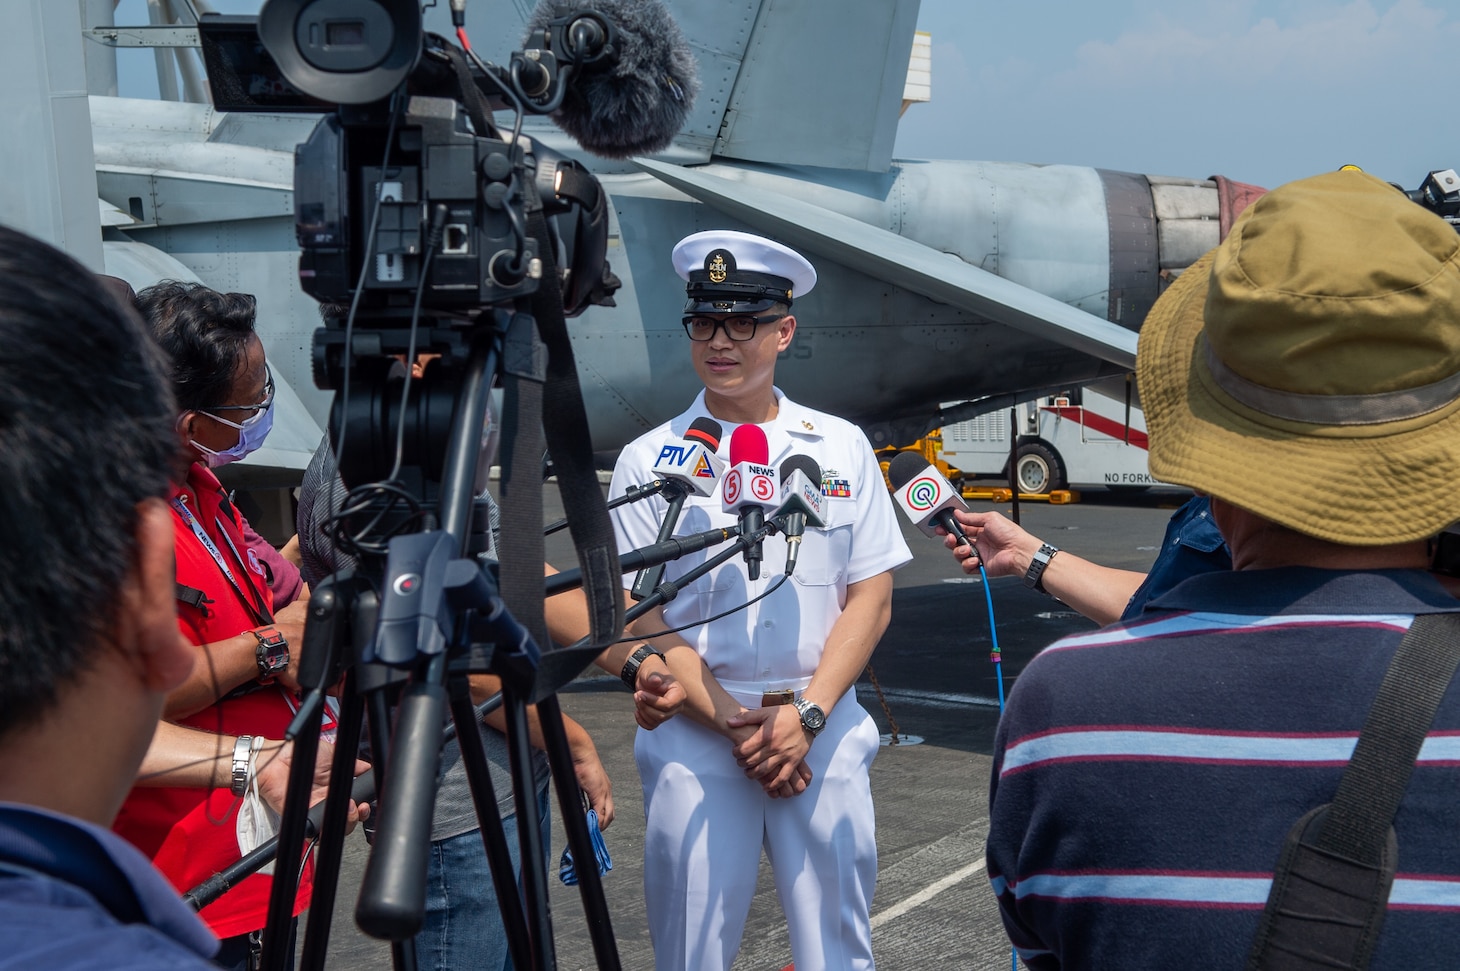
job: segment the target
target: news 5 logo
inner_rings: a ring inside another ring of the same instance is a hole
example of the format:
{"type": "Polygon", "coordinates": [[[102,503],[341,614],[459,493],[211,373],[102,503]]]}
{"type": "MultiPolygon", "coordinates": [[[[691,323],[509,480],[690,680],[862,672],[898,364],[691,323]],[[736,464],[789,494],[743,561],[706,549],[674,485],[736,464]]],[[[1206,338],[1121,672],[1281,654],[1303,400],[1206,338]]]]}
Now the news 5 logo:
{"type": "Polygon", "coordinates": [[[726,475],[723,485],[723,502],[732,506],[739,502],[742,488],[741,475],[739,468],[734,468],[726,475]]]}
{"type": "Polygon", "coordinates": [[[750,478],[750,491],[755,498],[763,502],[769,502],[773,500],[776,492],[774,479],[763,472],[758,472],[750,478]]]}

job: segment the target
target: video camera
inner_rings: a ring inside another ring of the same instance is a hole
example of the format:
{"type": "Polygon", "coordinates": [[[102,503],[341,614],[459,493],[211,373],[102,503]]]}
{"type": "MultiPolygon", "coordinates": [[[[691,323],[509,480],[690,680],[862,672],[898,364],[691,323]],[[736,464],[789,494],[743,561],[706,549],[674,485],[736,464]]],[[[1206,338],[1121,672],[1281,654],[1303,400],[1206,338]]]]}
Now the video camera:
{"type": "MultiPolygon", "coordinates": [[[[302,287],[323,304],[353,304],[357,326],[383,330],[401,328],[418,306],[438,320],[472,322],[485,311],[532,293],[540,286],[544,265],[556,266],[565,316],[575,316],[592,303],[609,303],[618,283],[606,265],[607,201],[596,179],[580,165],[515,132],[499,133],[491,112],[548,113],[559,109],[574,78],[615,64],[617,31],[606,15],[588,8],[545,19],[504,69],[485,63],[470,52],[424,30],[420,9],[413,3],[383,5],[372,0],[269,0],[257,18],[204,16],[199,26],[216,105],[224,110],[329,111],[296,153],[296,215],[302,287]],[[546,220],[554,253],[543,253],[526,225],[539,212],[546,220]]],[[[338,381],[339,354],[316,349],[323,373],[338,381]]],[[[452,9],[464,42],[464,12],[452,9]]]]}
{"type": "MultiPolygon", "coordinates": [[[[333,777],[348,779],[367,703],[380,797],[377,834],[355,914],[367,934],[402,943],[419,929],[424,902],[426,856],[445,714],[454,720],[516,966],[553,967],[545,876],[525,866],[518,898],[465,677],[482,670],[500,676],[516,798],[532,791],[525,706],[535,703],[574,857],[593,858],[555,693],[622,631],[624,613],[615,542],[596,474],[565,320],[594,303],[610,305],[619,283],[607,266],[608,202],[600,184],[582,165],[521,134],[525,114],[548,114],[592,153],[618,158],[661,150],[683,126],[695,89],[694,58],[659,0],[543,0],[528,20],[526,42],[502,68],[479,58],[466,35],[465,0],[450,0],[458,44],[427,31],[416,0],[267,0],[257,18],[203,15],[198,31],[217,109],[324,114],[295,155],[295,211],[301,287],[320,302],[324,325],[314,337],[315,382],[337,392],[329,425],[334,454],[349,495],[335,516],[337,548],[355,555],[359,569],[343,569],[314,587],[298,673],[304,696],[291,730],[296,752],[280,832],[263,958],[270,967],[284,958],[324,690],[344,680],[333,777]],[[557,473],[585,581],[591,635],[575,647],[541,652],[544,643],[541,469],[545,449],[557,473]],[[477,560],[473,535],[483,529],[480,492],[491,387],[499,378],[504,386],[501,568],[477,560]],[[424,353],[440,355],[415,379],[408,369],[424,353]]],[[[348,791],[335,782],[326,801],[316,887],[301,967],[322,967],[348,791]]],[[[579,884],[600,968],[619,966],[598,875],[586,867],[579,884]]],[[[542,860],[541,833],[530,818],[519,829],[522,860],[542,860]]]]}
{"type": "Polygon", "coordinates": [[[1407,190],[1400,186],[1395,186],[1412,200],[1435,213],[1460,231],[1460,176],[1455,169],[1431,171],[1417,190],[1407,190]]]}

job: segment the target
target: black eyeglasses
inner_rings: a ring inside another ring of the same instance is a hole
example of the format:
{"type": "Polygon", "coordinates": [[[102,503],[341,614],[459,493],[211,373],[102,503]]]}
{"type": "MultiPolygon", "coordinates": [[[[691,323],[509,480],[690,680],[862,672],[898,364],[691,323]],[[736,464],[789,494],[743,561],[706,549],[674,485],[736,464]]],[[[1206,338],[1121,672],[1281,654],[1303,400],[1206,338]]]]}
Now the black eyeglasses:
{"type": "Polygon", "coordinates": [[[706,342],[712,339],[717,329],[723,329],[730,340],[738,342],[748,341],[755,336],[757,326],[777,321],[784,318],[786,314],[769,314],[760,316],[746,315],[731,315],[720,318],[705,316],[686,316],[681,321],[690,339],[697,342],[706,342]]]}
{"type": "Polygon", "coordinates": [[[271,372],[266,363],[266,379],[263,398],[259,403],[248,405],[231,405],[215,406],[201,410],[208,412],[229,411],[258,411],[267,409],[273,402],[275,394],[275,387],[271,372]]]}

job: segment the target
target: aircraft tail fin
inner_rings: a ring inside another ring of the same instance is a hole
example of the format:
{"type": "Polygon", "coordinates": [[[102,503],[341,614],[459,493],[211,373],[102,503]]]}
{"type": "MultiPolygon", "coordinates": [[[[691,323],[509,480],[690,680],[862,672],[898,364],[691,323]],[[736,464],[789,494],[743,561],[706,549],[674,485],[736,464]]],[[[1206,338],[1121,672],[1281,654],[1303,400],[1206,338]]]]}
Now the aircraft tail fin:
{"type": "Polygon", "coordinates": [[[713,156],[777,164],[883,171],[889,167],[907,79],[919,0],[799,0],[795,3],[759,2],[749,29],[727,33],[724,6],[678,0],[673,14],[698,54],[702,83],[701,98],[688,127],[705,131],[706,113],[721,112],[711,150],[713,156]],[[729,91],[727,98],[716,98],[715,91],[729,91]]]}

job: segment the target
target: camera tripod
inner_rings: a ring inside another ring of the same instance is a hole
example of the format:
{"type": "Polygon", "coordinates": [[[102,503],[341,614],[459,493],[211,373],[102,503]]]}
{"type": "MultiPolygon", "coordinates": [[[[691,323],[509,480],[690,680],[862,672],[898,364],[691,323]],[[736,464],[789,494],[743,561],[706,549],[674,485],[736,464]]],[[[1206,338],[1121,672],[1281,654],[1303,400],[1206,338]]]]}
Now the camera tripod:
{"type": "MultiPolygon", "coordinates": [[[[323,967],[360,731],[368,707],[376,786],[381,795],[375,843],[366,870],[356,914],[362,930],[391,942],[396,967],[414,967],[411,939],[422,923],[431,821],[446,712],[451,711],[515,967],[542,969],[555,967],[542,845],[533,798],[526,706],[535,703],[571,852],[582,862],[594,857],[555,692],[596,657],[601,645],[540,652],[533,636],[505,609],[493,570],[466,556],[474,487],[490,387],[499,362],[502,331],[478,324],[472,332],[455,404],[438,493],[439,528],[393,536],[382,570],[367,561],[320,584],[311,597],[299,675],[304,701],[293,727],[295,752],[277,847],[275,878],[264,939],[263,967],[282,967],[286,963],[294,888],[299,872],[324,693],[330,686],[343,683],[337,744],[322,820],[314,893],[301,956],[302,969],[323,967]],[[500,676],[521,849],[522,893],[518,892],[466,676],[482,671],[500,676]]],[[[579,866],[582,898],[599,968],[620,967],[598,870],[579,866]]]]}

